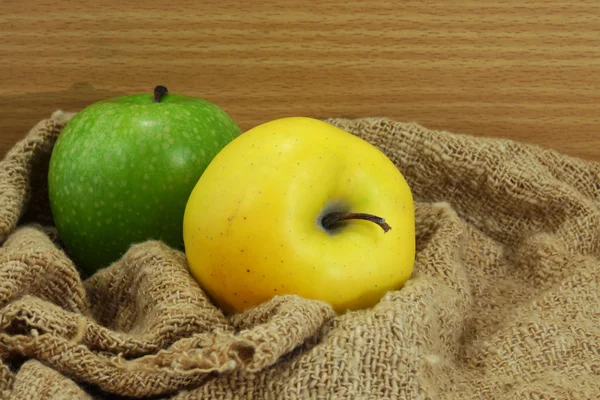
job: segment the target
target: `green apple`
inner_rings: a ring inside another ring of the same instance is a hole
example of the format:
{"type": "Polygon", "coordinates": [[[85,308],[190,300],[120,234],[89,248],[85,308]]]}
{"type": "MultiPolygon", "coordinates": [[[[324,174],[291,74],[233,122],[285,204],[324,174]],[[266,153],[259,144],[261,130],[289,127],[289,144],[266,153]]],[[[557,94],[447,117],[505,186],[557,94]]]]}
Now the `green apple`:
{"type": "Polygon", "coordinates": [[[170,94],[164,86],[157,86],[153,94],[134,94],[101,101],[91,105],[77,113],[60,134],[52,151],[48,175],[49,197],[53,219],[65,249],[82,270],[91,274],[117,260],[132,244],[151,239],[160,240],[174,248],[183,249],[182,223],[186,202],[195,184],[215,155],[227,144],[242,132],[225,110],[206,100],[180,94],[170,94]]]}

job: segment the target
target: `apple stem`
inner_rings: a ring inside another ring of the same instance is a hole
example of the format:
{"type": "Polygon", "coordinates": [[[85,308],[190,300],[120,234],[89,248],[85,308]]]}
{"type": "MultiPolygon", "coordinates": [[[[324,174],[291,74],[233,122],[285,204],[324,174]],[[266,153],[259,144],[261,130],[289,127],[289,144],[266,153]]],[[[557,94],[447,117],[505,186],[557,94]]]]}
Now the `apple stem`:
{"type": "Polygon", "coordinates": [[[154,92],[154,103],[158,103],[163,97],[165,95],[168,93],[168,89],[165,86],[159,85],[155,87],[154,92]]]}
{"type": "Polygon", "coordinates": [[[355,213],[335,212],[331,212],[323,217],[321,221],[322,224],[325,229],[330,229],[334,227],[337,223],[343,220],[357,219],[361,219],[369,221],[374,223],[380,226],[386,233],[392,228],[386,223],[384,218],[378,217],[371,214],[363,213],[355,213]]]}

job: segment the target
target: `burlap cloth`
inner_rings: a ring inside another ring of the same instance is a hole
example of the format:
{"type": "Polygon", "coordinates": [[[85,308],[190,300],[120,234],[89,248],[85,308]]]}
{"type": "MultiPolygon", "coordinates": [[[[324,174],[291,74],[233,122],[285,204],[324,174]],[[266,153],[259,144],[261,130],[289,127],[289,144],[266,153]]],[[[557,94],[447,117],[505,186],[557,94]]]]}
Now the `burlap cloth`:
{"type": "Polygon", "coordinates": [[[414,276],[403,289],[387,294],[374,308],[336,316],[326,304],[290,296],[280,297],[244,314],[227,317],[211,304],[187,271],[184,255],[154,241],[135,245],[120,261],[90,277],[81,277],[63,251],[51,226],[44,183],[47,161],[54,141],[69,116],[59,112],[39,123],[5,157],[0,168],[0,235],[3,245],[0,261],[0,392],[7,399],[51,399],[118,398],[114,395],[185,399],[302,399],[325,398],[354,399],[422,398],[439,399],[591,399],[600,397],[600,239],[600,165],[523,143],[429,130],[419,125],[378,118],[327,120],[377,145],[399,166],[413,190],[416,203],[417,252],[414,276]]]}

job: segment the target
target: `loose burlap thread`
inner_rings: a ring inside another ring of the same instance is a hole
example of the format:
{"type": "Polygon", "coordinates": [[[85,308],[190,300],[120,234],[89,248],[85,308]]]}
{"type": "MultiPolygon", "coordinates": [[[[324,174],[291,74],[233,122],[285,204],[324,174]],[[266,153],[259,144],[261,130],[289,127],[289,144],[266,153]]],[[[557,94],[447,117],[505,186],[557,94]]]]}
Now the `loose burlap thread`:
{"type": "Polygon", "coordinates": [[[56,138],[71,116],[59,111],[38,124],[3,157],[0,170],[0,391],[5,399],[85,399],[123,396],[177,399],[515,399],[594,399],[600,392],[600,262],[600,165],[533,145],[500,139],[468,136],[384,118],[330,119],[326,121],[365,139],[384,151],[404,174],[415,196],[417,252],[413,277],[402,289],[388,293],[375,307],[336,316],[327,304],[290,295],[280,296],[254,309],[228,317],[212,304],[188,272],[184,254],[156,241],[134,244],[123,258],[92,276],[83,277],[61,247],[50,216],[45,181],[48,159],[56,138]]]}

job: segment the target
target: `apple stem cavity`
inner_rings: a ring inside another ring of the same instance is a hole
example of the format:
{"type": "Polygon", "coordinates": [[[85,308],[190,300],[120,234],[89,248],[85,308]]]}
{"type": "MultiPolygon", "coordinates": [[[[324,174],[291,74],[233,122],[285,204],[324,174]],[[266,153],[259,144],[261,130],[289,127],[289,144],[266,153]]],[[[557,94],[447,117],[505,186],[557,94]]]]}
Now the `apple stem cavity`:
{"type": "Polygon", "coordinates": [[[160,102],[160,100],[168,93],[168,89],[165,86],[159,85],[155,87],[154,92],[154,97],[153,102],[156,103],[160,102]]]}
{"type": "Polygon", "coordinates": [[[371,214],[363,213],[332,212],[327,214],[322,218],[321,223],[324,228],[328,230],[332,229],[342,221],[354,219],[360,219],[369,221],[374,223],[378,225],[382,228],[384,232],[388,232],[392,228],[386,223],[384,218],[378,217],[371,214]]]}

